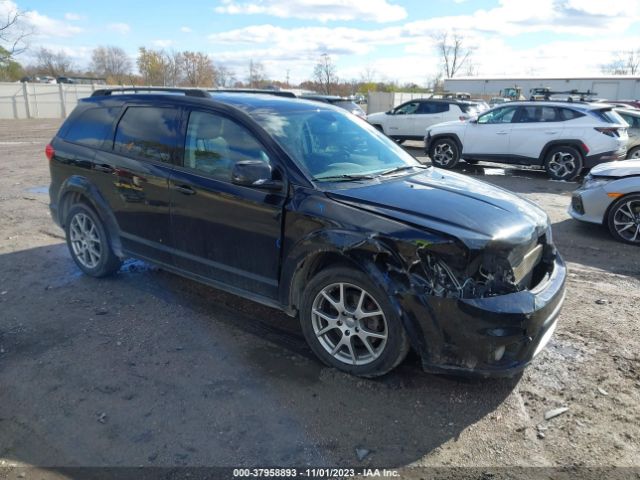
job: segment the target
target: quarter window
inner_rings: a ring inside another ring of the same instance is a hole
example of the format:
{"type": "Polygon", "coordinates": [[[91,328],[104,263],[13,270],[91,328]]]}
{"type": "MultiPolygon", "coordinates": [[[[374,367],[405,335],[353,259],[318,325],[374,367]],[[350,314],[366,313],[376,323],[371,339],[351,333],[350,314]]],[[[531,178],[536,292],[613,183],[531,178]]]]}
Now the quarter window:
{"type": "Polygon", "coordinates": [[[246,128],[227,118],[213,113],[194,111],[189,116],[185,145],[184,166],[206,174],[223,181],[230,181],[233,166],[236,162],[244,160],[257,160],[269,163],[269,158],[262,145],[246,128]]]}
{"type": "Polygon", "coordinates": [[[113,123],[120,109],[118,108],[91,108],[81,113],[73,122],[64,134],[64,140],[71,142],[92,147],[100,147],[106,139],[111,131],[113,123]]]}
{"type": "Polygon", "coordinates": [[[177,111],[172,108],[142,107],[129,107],[118,124],[114,144],[114,151],[121,154],[159,161],[167,163],[171,161],[172,154],[175,148],[178,131],[177,111]]]}

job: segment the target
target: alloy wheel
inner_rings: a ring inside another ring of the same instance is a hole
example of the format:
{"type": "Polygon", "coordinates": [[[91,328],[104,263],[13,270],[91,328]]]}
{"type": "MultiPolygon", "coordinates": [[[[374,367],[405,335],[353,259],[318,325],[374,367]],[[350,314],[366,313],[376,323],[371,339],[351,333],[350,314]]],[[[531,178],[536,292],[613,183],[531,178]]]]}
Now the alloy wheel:
{"type": "Polygon", "coordinates": [[[381,307],[371,294],[362,288],[349,283],[334,283],[323,288],[316,296],[312,305],[312,324],[313,330],[321,346],[335,359],[345,364],[354,365],[366,365],[378,359],[385,349],[388,337],[388,328],[386,319],[381,307]]]}
{"type": "Polygon", "coordinates": [[[630,200],[618,206],[613,216],[613,224],[615,229],[619,236],[628,241],[634,243],[640,243],[640,200],[630,200]]]}
{"type": "Polygon", "coordinates": [[[445,166],[449,164],[453,161],[455,157],[455,153],[451,147],[451,145],[443,142],[435,145],[433,151],[433,157],[432,159],[434,163],[445,166]]]}
{"type": "Polygon", "coordinates": [[[77,213],[71,220],[69,231],[71,246],[74,254],[78,261],[85,267],[89,269],[96,268],[101,259],[102,253],[102,243],[96,225],[89,216],[83,213],[77,213]]]}
{"type": "Polygon", "coordinates": [[[548,163],[548,170],[558,178],[567,178],[572,176],[576,169],[576,157],[570,152],[559,151],[554,153],[548,163]]]}

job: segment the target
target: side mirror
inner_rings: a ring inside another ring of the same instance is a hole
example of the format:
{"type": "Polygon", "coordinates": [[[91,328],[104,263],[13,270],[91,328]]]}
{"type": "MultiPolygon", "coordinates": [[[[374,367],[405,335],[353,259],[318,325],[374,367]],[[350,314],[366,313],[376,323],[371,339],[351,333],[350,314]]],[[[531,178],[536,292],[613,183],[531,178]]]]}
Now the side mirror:
{"type": "Polygon", "coordinates": [[[393,109],[391,109],[385,112],[388,115],[393,115],[394,113],[393,109]]]}
{"type": "Polygon", "coordinates": [[[471,117],[468,121],[468,123],[477,124],[478,122],[478,117],[471,117]]]}
{"type": "Polygon", "coordinates": [[[273,171],[271,165],[265,162],[257,160],[243,160],[235,163],[232,170],[231,179],[233,184],[256,188],[276,191],[282,189],[283,185],[282,180],[273,180],[273,171]]]}

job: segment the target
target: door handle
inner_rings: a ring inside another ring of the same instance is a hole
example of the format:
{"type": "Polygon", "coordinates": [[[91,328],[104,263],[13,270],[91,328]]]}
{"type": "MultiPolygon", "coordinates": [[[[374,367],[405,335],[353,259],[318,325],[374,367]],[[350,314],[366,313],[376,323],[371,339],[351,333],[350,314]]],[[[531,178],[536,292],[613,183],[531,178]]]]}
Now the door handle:
{"type": "Polygon", "coordinates": [[[93,168],[98,171],[109,174],[114,172],[114,169],[110,166],[106,164],[98,164],[93,166],[93,168]]]}
{"type": "Polygon", "coordinates": [[[193,195],[197,192],[190,187],[186,185],[173,185],[173,189],[183,194],[188,195],[193,195]]]}
{"type": "Polygon", "coordinates": [[[553,130],[549,130],[544,132],[547,134],[555,134],[559,132],[554,130],[553,130]]]}
{"type": "Polygon", "coordinates": [[[509,133],[508,131],[498,131],[500,132],[496,132],[496,134],[501,135],[505,135],[509,133]]]}

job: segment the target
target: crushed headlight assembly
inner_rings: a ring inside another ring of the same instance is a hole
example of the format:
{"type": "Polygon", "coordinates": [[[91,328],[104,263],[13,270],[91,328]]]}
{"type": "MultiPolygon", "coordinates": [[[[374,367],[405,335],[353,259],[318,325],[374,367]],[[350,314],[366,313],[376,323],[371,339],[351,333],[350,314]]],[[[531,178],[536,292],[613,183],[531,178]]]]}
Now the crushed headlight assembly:
{"type": "Polygon", "coordinates": [[[613,179],[605,177],[594,177],[590,175],[587,175],[584,180],[582,187],[584,189],[590,189],[594,188],[601,187],[612,181],[613,179]]]}

